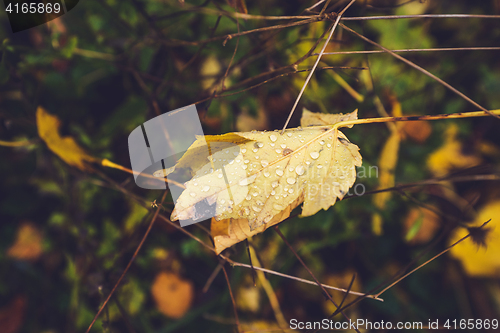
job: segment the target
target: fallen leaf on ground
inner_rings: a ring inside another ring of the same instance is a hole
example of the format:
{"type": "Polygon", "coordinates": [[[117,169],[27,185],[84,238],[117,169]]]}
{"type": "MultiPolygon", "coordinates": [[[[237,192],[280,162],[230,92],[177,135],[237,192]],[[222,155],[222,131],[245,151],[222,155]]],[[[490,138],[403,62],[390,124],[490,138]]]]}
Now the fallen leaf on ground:
{"type": "Polygon", "coordinates": [[[210,205],[215,205],[213,229],[224,230],[225,224],[221,229],[216,225],[218,222],[228,224],[224,220],[229,219],[228,234],[215,236],[216,250],[220,251],[287,218],[295,207],[303,203],[302,216],[310,216],[335,204],[337,199],[342,199],[356,180],[356,166],[362,165],[358,147],[350,142],[342,132],[328,131],[334,124],[326,124],[332,119],[339,121],[357,118],[356,111],[348,115],[328,115],[314,116],[309,112],[304,113],[304,125],[314,124],[319,126],[289,129],[282,135],[278,131],[229,133],[223,135],[199,137],[176,164],[175,169],[189,169],[194,177],[185,184],[186,188],[178,198],[171,217],[172,221],[179,220],[198,219],[203,212],[197,211],[196,204],[204,200],[210,205]],[[210,155],[202,154],[208,144],[210,155]]]}
{"type": "Polygon", "coordinates": [[[418,143],[422,143],[425,142],[432,132],[432,128],[428,121],[411,121],[403,123],[402,132],[405,138],[407,137],[418,143]]]}
{"type": "Polygon", "coordinates": [[[435,234],[439,227],[439,222],[440,218],[435,212],[428,209],[416,207],[412,208],[406,217],[404,223],[404,230],[406,241],[411,244],[420,244],[428,242],[435,234]]]}
{"type": "Polygon", "coordinates": [[[171,318],[177,319],[183,317],[186,312],[188,311],[191,306],[194,294],[194,289],[192,283],[179,277],[178,275],[168,272],[161,272],[156,277],[151,289],[152,295],[156,303],[158,310],[165,315],[171,318]]]}
{"type": "Polygon", "coordinates": [[[23,260],[34,261],[38,259],[43,252],[42,247],[42,236],[40,231],[32,224],[28,222],[20,225],[17,231],[16,239],[14,243],[7,251],[7,256],[18,259],[23,260]]]}
{"type": "Polygon", "coordinates": [[[19,332],[23,324],[23,320],[26,308],[26,298],[23,296],[18,296],[8,304],[0,309],[0,327],[2,333],[15,333],[19,332]]]}
{"type": "Polygon", "coordinates": [[[97,159],[87,154],[76,142],[73,138],[68,136],[64,137],[61,137],[59,131],[60,121],[57,117],[50,114],[42,107],[38,107],[36,114],[38,132],[41,139],[47,144],[48,148],[68,164],[76,167],[82,170],[87,170],[88,166],[84,162],[95,162],[97,159]]]}

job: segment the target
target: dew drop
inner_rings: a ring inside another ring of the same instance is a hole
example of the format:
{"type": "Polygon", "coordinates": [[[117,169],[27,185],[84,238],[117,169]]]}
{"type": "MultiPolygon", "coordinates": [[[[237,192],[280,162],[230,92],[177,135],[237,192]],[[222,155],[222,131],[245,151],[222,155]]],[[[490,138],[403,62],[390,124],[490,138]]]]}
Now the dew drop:
{"type": "Polygon", "coordinates": [[[319,143],[321,144],[319,145],[324,145],[325,143],[324,139],[323,141],[322,139],[319,143]]]}
{"type": "Polygon", "coordinates": [[[257,142],[256,144],[258,148],[261,148],[265,145],[261,142],[257,142]]]}
{"type": "Polygon", "coordinates": [[[240,163],[241,161],[241,159],[236,159],[236,161],[235,159],[236,163],[240,163]]]}
{"type": "Polygon", "coordinates": [[[290,166],[288,170],[291,172],[295,169],[294,168],[293,166],[290,166]]]}
{"type": "Polygon", "coordinates": [[[280,169],[276,169],[276,174],[279,176],[283,176],[284,173],[283,170],[280,169]]]}
{"type": "Polygon", "coordinates": [[[277,149],[275,150],[277,154],[281,154],[282,152],[282,150],[281,149],[277,149]]]}
{"type": "Polygon", "coordinates": [[[204,192],[208,192],[210,190],[210,186],[206,185],[205,185],[202,190],[204,192]]]}
{"type": "Polygon", "coordinates": [[[255,197],[258,196],[258,192],[253,192],[252,195],[253,196],[255,197]]]}
{"type": "Polygon", "coordinates": [[[276,193],[273,189],[270,194],[272,195],[276,195],[274,194],[276,193]]]}
{"type": "Polygon", "coordinates": [[[296,183],[296,179],[292,177],[288,177],[290,178],[287,178],[287,183],[291,185],[292,185],[296,183]]]}
{"type": "Polygon", "coordinates": [[[324,166],[321,165],[317,165],[317,168],[320,169],[324,166]]]}
{"type": "Polygon", "coordinates": [[[196,195],[196,193],[195,192],[191,192],[190,195],[191,197],[195,197],[196,195]]]}
{"type": "Polygon", "coordinates": [[[329,144],[328,142],[327,147],[330,148],[331,146],[330,142],[329,144]]]}
{"type": "Polygon", "coordinates": [[[269,137],[272,142],[275,142],[277,140],[277,136],[273,134],[271,135],[269,136],[271,137],[269,137]]]}
{"type": "Polygon", "coordinates": [[[245,199],[247,200],[251,200],[251,195],[247,195],[245,199]]]}
{"type": "Polygon", "coordinates": [[[244,170],[248,169],[247,168],[247,165],[243,165],[242,168],[244,170]]]}
{"type": "Polygon", "coordinates": [[[262,211],[262,208],[259,207],[255,205],[253,205],[252,208],[255,212],[259,212],[262,211]]]}
{"type": "Polygon", "coordinates": [[[276,188],[279,184],[278,181],[275,181],[271,184],[272,188],[276,188]]]}
{"type": "Polygon", "coordinates": [[[314,158],[314,160],[319,158],[319,152],[311,152],[310,155],[313,160],[314,158]]]}
{"type": "Polygon", "coordinates": [[[222,198],[220,201],[221,204],[224,204],[225,202],[224,198],[223,200],[222,198]]]}
{"type": "Polygon", "coordinates": [[[251,150],[255,153],[258,152],[258,148],[255,148],[251,150]]]}
{"type": "Polygon", "coordinates": [[[263,172],[263,174],[266,178],[270,176],[270,172],[268,172],[267,170],[263,172]]]}
{"type": "Polygon", "coordinates": [[[289,131],[287,134],[288,137],[291,137],[292,135],[291,131],[290,133],[289,131]]]}
{"type": "Polygon", "coordinates": [[[280,147],[284,149],[286,148],[286,144],[281,144],[280,147]]]}
{"type": "Polygon", "coordinates": [[[294,190],[293,188],[290,188],[288,192],[291,194],[295,191],[294,190]]]}
{"type": "Polygon", "coordinates": [[[218,178],[222,178],[223,176],[223,175],[221,172],[219,175],[218,173],[218,178]]]}
{"type": "Polygon", "coordinates": [[[305,173],[305,169],[303,165],[299,165],[295,168],[295,172],[298,173],[296,174],[300,176],[304,174],[305,173]]]}
{"type": "Polygon", "coordinates": [[[273,147],[276,145],[274,143],[270,143],[270,146],[273,147]]]}
{"type": "MultiPolygon", "coordinates": [[[[247,159],[243,161],[245,162],[243,163],[248,164],[249,162],[249,160],[247,159]]],[[[312,153],[311,152],[311,154],[312,154],[312,153]]]]}
{"type": "Polygon", "coordinates": [[[247,150],[244,148],[242,150],[241,148],[241,153],[246,153],[247,150]]]}
{"type": "Polygon", "coordinates": [[[246,207],[244,209],[244,214],[248,216],[250,214],[250,210],[246,207]]]}
{"type": "Polygon", "coordinates": [[[271,222],[272,216],[267,216],[264,220],[265,223],[268,223],[270,220],[271,222]]]}
{"type": "Polygon", "coordinates": [[[282,205],[275,203],[273,206],[273,208],[280,211],[283,210],[284,207],[282,205]]]}

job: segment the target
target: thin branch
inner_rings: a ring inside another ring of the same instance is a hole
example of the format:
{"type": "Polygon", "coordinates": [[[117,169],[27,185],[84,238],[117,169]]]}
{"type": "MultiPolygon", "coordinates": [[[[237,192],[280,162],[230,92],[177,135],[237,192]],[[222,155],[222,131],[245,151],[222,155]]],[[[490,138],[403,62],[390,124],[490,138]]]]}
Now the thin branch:
{"type": "Polygon", "coordinates": [[[202,293],[206,293],[222,268],[224,261],[223,261],[219,259],[219,263],[218,264],[210,276],[205,284],[205,285],[202,290],[202,293]]]}
{"type": "MultiPolygon", "coordinates": [[[[308,272],[313,278],[318,286],[321,288],[325,296],[333,303],[337,310],[339,307],[336,302],[335,302],[331,296],[322,285],[315,276],[298,254],[293,248],[286,238],[281,232],[278,227],[278,225],[277,224],[274,228],[274,229],[279,236],[280,236],[287,246],[293,253],[302,265],[308,272]]],[[[344,317],[347,321],[351,320],[347,316],[342,310],[341,313],[344,317]]],[[[356,329],[355,328],[356,332],[361,333],[356,329]]]]}
{"type": "Polygon", "coordinates": [[[161,40],[162,43],[169,46],[183,46],[181,45],[189,46],[193,46],[216,41],[221,40],[231,39],[235,37],[242,36],[254,33],[266,31],[270,31],[280,29],[297,26],[303,25],[324,20],[323,18],[318,17],[314,17],[310,19],[305,19],[300,21],[272,26],[259,28],[245,31],[238,33],[224,35],[193,42],[189,41],[179,40],[173,39],[165,40],[161,40]]]}
{"type": "Polygon", "coordinates": [[[360,38],[378,47],[394,56],[396,58],[402,61],[426,75],[438,82],[464,99],[478,108],[484,111],[492,116],[500,119],[500,116],[495,115],[491,113],[485,108],[480,105],[452,86],[436,76],[423,68],[410,61],[391,51],[377,43],[369,39],[350,28],[341,23],[339,24],[348,31],[354,34],[360,38]]]}
{"type": "MultiPolygon", "coordinates": [[[[471,236],[471,235],[470,231],[468,234],[451,245],[433,257],[409,272],[401,277],[395,281],[378,293],[377,292],[376,296],[379,296],[386,291],[391,288],[402,280],[430,262],[434,260],[450,250],[455,246],[471,236]]],[[[482,224],[479,228],[481,229],[488,224],[491,220],[491,219],[482,224]]]]}
{"type": "MultiPolygon", "coordinates": [[[[500,47],[457,47],[455,48],[452,47],[448,48],[435,48],[413,49],[408,49],[390,50],[395,53],[410,52],[431,52],[452,51],[474,51],[479,50],[483,51],[490,50],[500,50],[500,47]]],[[[370,54],[387,53],[386,51],[380,50],[362,50],[360,51],[349,51],[327,52],[323,53],[323,55],[328,55],[349,54],[370,54]]],[[[318,53],[315,53],[311,56],[318,55],[318,53]]]]}
{"type": "MultiPolygon", "coordinates": [[[[120,284],[126,274],[130,268],[133,262],[137,256],[152,228],[157,217],[158,217],[160,210],[160,206],[156,210],[154,215],[142,239],[122,274],[112,289],[110,293],[104,302],[95,316],[93,320],[86,331],[88,333],[105,307],[120,284]]],[[[163,203],[166,197],[167,191],[165,191],[162,197],[161,203],[163,203]]]]}
{"type": "Polygon", "coordinates": [[[341,19],[344,21],[360,21],[373,20],[396,19],[422,18],[471,18],[494,19],[500,19],[500,15],[485,15],[463,14],[420,14],[418,15],[396,15],[376,16],[354,17],[346,17],[341,19]]]}
{"type": "MultiPolygon", "coordinates": [[[[301,282],[306,284],[318,286],[316,282],[289,275],[268,269],[255,266],[252,267],[256,270],[261,271],[266,273],[282,277],[301,282]]],[[[365,293],[353,291],[349,291],[343,288],[334,287],[326,284],[321,284],[324,288],[338,291],[355,295],[360,296],[365,296],[365,293]]],[[[250,265],[233,261],[228,261],[232,266],[243,267],[252,269],[250,265]]],[[[366,295],[366,297],[372,299],[383,302],[385,300],[378,298],[373,295],[366,295]]]]}
{"type": "Polygon", "coordinates": [[[34,145],[39,143],[40,141],[40,139],[30,139],[32,140],[13,141],[4,141],[0,140],[0,146],[11,147],[22,147],[34,145]]]}
{"type": "Polygon", "coordinates": [[[320,60],[322,55],[331,39],[336,28],[340,21],[341,17],[344,13],[356,0],[352,0],[338,15],[336,20],[327,39],[324,44],[322,49],[313,66],[311,71],[306,79],[304,84],[291,110],[282,130],[281,134],[282,136],[296,108],[303,93],[317,66],[320,60]]]}
{"type": "Polygon", "coordinates": [[[238,332],[240,332],[240,324],[238,316],[236,304],[232,291],[229,279],[227,273],[227,272],[224,266],[222,266],[222,267],[227,284],[231,299],[233,307],[235,318],[236,323],[238,332]]]}

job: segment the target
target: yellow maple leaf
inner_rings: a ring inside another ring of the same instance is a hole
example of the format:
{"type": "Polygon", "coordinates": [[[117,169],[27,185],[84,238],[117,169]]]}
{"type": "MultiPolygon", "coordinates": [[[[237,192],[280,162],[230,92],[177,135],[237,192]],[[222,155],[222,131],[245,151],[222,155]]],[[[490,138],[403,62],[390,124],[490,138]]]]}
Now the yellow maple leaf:
{"type": "MultiPolygon", "coordinates": [[[[279,131],[269,132],[243,132],[201,137],[192,145],[178,162],[175,169],[184,168],[190,169],[194,177],[185,184],[185,189],[178,198],[171,217],[173,221],[199,218],[201,213],[197,211],[195,205],[203,200],[215,206],[215,222],[227,223],[222,220],[230,219],[227,236],[218,230],[215,247],[220,251],[287,218],[295,207],[303,203],[302,216],[310,216],[322,209],[327,209],[344,196],[355,182],[356,174],[355,166],[361,166],[361,157],[358,147],[350,142],[344,134],[339,131],[331,131],[332,125],[325,124],[334,118],[338,121],[357,119],[356,111],[349,115],[331,115],[332,117],[315,117],[311,121],[311,113],[305,112],[303,124],[319,123],[319,126],[289,129],[281,135],[279,131]],[[211,155],[202,154],[208,144],[211,155]]],[[[219,230],[227,228],[217,228],[213,223],[213,228],[219,230]]]]}
{"type": "MultiPolygon", "coordinates": [[[[473,225],[478,226],[491,219],[490,224],[486,227],[491,229],[491,232],[487,234],[486,242],[486,246],[481,247],[468,239],[455,246],[450,250],[450,254],[454,257],[460,260],[465,270],[469,275],[479,277],[500,277],[500,211],[500,199],[487,204],[481,209],[480,209],[473,225]]],[[[459,228],[450,239],[450,245],[461,238],[467,235],[467,229],[459,228]]]]}
{"type": "Polygon", "coordinates": [[[87,170],[88,166],[83,162],[95,162],[97,159],[87,154],[76,142],[72,137],[61,137],[59,131],[60,121],[57,117],[50,114],[42,107],[38,107],[36,114],[38,132],[41,139],[47,144],[48,148],[68,164],[76,167],[82,170],[87,170]]]}

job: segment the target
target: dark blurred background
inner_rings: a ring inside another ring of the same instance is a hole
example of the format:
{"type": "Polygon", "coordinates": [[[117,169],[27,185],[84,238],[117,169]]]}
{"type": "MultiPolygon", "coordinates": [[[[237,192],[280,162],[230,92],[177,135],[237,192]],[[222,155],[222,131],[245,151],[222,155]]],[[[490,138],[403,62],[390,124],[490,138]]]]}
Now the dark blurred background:
{"type": "MultiPolygon", "coordinates": [[[[154,209],[148,204],[161,198],[162,192],[137,188],[131,175],[95,164],[83,170],[67,164],[38,138],[36,112],[39,105],[61,120],[60,134],[74,138],[91,156],[130,167],[127,143],[128,134],[143,122],[165,112],[195,103],[206,134],[281,128],[316,58],[307,54],[331,25],[331,20],[255,32],[227,39],[227,35],[301,20],[240,19],[234,13],[271,16],[316,15],[325,3],[309,10],[315,1],[266,1],[82,0],[71,12],[46,24],[13,35],[6,14],[0,14],[1,63],[0,72],[0,331],[5,332],[84,332],[127,264],[150,223],[154,209]]],[[[385,303],[365,299],[344,311],[351,319],[422,322],[451,319],[491,319],[500,317],[500,226],[500,193],[498,185],[500,154],[500,120],[489,117],[451,120],[359,125],[343,132],[360,147],[364,168],[375,167],[378,172],[358,176],[366,194],[355,195],[312,217],[288,219],[279,228],[321,282],[346,288],[355,273],[353,290],[364,291],[389,283],[414,260],[412,268],[446,248],[452,241],[467,234],[467,228],[492,219],[485,249],[468,240],[430,263],[381,295],[385,303]],[[404,184],[417,184],[376,195],[369,192],[404,184]]],[[[236,332],[232,301],[217,256],[159,218],[129,272],[91,331],[100,332],[236,332]],[[203,290],[213,274],[208,291],[203,290]]],[[[475,107],[430,78],[387,54],[324,55],[288,127],[298,126],[302,108],[325,113],[346,113],[358,109],[360,119],[390,115],[424,115],[476,111],[475,107]]],[[[253,287],[251,269],[226,265],[238,311],[241,331],[279,331],[288,320],[310,321],[326,319],[335,309],[316,287],[273,275],[257,276],[257,287],[253,287]]],[[[390,49],[500,46],[500,20],[476,17],[351,21],[342,23],[390,49]]],[[[400,53],[447,82],[489,110],[500,108],[500,54],[498,50],[453,51],[400,53]]],[[[500,15],[500,1],[431,1],[359,0],[345,13],[346,17],[382,15],[459,14],[500,15]]],[[[311,280],[292,252],[272,229],[249,240],[264,268],[311,280]]],[[[377,49],[338,26],[326,52],[377,49]]],[[[248,263],[246,244],[241,242],[224,252],[233,260],[248,263]]],[[[208,221],[185,229],[211,245],[208,221]]],[[[348,2],[330,0],[326,12],[339,12],[348,2]]],[[[173,205],[168,197],[161,213],[169,218],[173,205]]],[[[343,294],[331,293],[339,303],[343,294]]],[[[322,40],[313,52],[321,50],[322,40]]]]}

